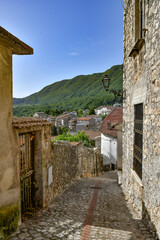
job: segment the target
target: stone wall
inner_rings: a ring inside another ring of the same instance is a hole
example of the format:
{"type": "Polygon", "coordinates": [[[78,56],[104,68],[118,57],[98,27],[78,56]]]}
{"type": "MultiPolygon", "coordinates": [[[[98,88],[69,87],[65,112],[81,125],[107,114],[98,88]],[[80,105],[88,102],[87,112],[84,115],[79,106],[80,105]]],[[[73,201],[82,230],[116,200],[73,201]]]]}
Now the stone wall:
{"type": "Polygon", "coordinates": [[[71,183],[75,181],[81,177],[89,177],[98,175],[102,173],[103,162],[101,154],[92,149],[87,148],[80,144],[71,145],[70,143],[62,141],[58,141],[60,142],[52,143],[51,158],[46,164],[45,169],[46,167],[46,174],[48,168],[48,177],[45,178],[46,194],[46,206],[54,198],[60,193],[68,187],[71,183]],[[50,176],[49,169],[51,166],[52,176],[50,176]],[[48,178],[52,178],[50,185],[48,182],[48,178]]]}
{"type": "Polygon", "coordinates": [[[79,156],[79,160],[81,164],[81,169],[80,169],[82,178],[83,177],[91,177],[100,175],[103,171],[103,158],[101,154],[98,150],[96,150],[82,146],[78,151],[79,156]]]}
{"type": "Polygon", "coordinates": [[[160,34],[160,0],[155,0],[145,1],[145,27],[146,31],[144,39],[145,41],[144,46],[140,49],[138,54],[133,57],[128,57],[135,43],[135,0],[125,0],[124,23],[124,80],[123,85],[126,92],[126,96],[123,103],[124,110],[123,115],[124,120],[123,125],[124,134],[123,135],[123,166],[122,185],[125,195],[131,200],[142,215],[148,219],[153,230],[157,231],[157,235],[160,237],[160,176],[160,123],[159,119],[160,111],[160,34]],[[137,175],[133,169],[133,157],[134,135],[134,104],[143,103],[143,109],[144,113],[143,118],[143,149],[142,172],[142,181],[137,175]]]}

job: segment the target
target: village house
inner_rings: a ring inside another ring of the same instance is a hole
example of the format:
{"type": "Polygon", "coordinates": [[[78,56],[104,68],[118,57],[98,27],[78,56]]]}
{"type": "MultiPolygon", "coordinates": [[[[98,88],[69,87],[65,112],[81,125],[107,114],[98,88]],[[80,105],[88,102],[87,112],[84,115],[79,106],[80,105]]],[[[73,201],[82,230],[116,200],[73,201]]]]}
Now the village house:
{"type": "Polygon", "coordinates": [[[29,54],[33,54],[33,49],[5,30],[4,28],[0,27],[0,104],[0,110],[1,114],[0,121],[0,131],[1,135],[0,148],[0,225],[0,238],[3,238],[5,233],[9,234],[10,232],[15,230],[21,221],[21,218],[27,209],[35,206],[35,202],[39,207],[46,206],[47,200],[46,188],[47,174],[47,162],[50,155],[51,146],[50,141],[51,136],[50,135],[51,130],[49,121],[35,118],[13,118],[13,107],[12,84],[12,55],[15,54],[22,55],[29,54]],[[44,158],[46,164],[42,166],[42,161],[44,164],[44,158]]]}
{"type": "Polygon", "coordinates": [[[83,115],[86,116],[88,115],[89,111],[89,109],[85,109],[84,111],[83,109],[83,115]]]}
{"type": "Polygon", "coordinates": [[[77,119],[73,118],[74,119],[70,119],[68,125],[70,133],[71,132],[76,132],[76,129],[77,119]]]}
{"type": "Polygon", "coordinates": [[[69,114],[74,116],[75,118],[77,116],[77,112],[76,111],[73,111],[69,112],[69,114]]]}
{"type": "Polygon", "coordinates": [[[108,115],[111,111],[111,109],[112,111],[114,107],[110,106],[101,106],[96,109],[95,110],[96,115],[101,115],[99,114],[104,115],[108,115]]]}
{"type": "Polygon", "coordinates": [[[95,121],[92,117],[88,116],[86,117],[82,117],[77,119],[76,129],[76,133],[78,131],[90,129],[95,129],[95,121]]]}
{"type": "Polygon", "coordinates": [[[102,117],[100,116],[94,115],[90,115],[87,117],[93,118],[95,121],[95,123],[102,122],[102,117]]]}
{"type": "Polygon", "coordinates": [[[46,120],[50,122],[54,125],[55,125],[56,117],[51,115],[47,116],[46,120]]]}
{"type": "Polygon", "coordinates": [[[46,119],[47,115],[43,112],[38,112],[34,113],[33,117],[41,118],[42,119],[46,119]]]}
{"type": "Polygon", "coordinates": [[[148,221],[148,225],[153,232],[160,238],[160,118],[159,120],[160,112],[160,13],[160,0],[125,0],[124,19],[124,65],[123,86],[125,94],[126,95],[123,102],[124,111],[123,112],[123,151],[122,174],[122,187],[124,192],[127,197],[134,205],[140,215],[148,221]]]}
{"type": "Polygon", "coordinates": [[[86,134],[93,143],[95,147],[96,148],[101,149],[101,132],[99,131],[87,130],[83,131],[85,132],[85,136],[86,134]]]}
{"type": "Polygon", "coordinates": [[[100,131],[102,124],[102,117],[99,115],[90,115],[87,117],[90,117],[94,119],[95,123],[94,129],[93,127],[92,129],[96,131],[100,131]]]}
{"type": "Polygon", "coordinates": [[[62,114],[56,117],[55,121],[55,125],[58,129],[59,128],[63,126],[68,128],[69,126],[69,120],[73,118],[74,116],[75,115],[71,115],[68,113],[64,114],[62,114]]]}
{"type": "Polygon", "coordinates": [[[118,154],[117,153],[117,147],[118,145],[120,149],[121,147],[118,142],[117,139],[117,131],[115,127],[115,125],[122,123],[122,108],[115,108],[103,121],[101,131],[101,153],[103,156],[103,162],[104,168],[105,170],[116,169],[117,167],[118,154]]]}

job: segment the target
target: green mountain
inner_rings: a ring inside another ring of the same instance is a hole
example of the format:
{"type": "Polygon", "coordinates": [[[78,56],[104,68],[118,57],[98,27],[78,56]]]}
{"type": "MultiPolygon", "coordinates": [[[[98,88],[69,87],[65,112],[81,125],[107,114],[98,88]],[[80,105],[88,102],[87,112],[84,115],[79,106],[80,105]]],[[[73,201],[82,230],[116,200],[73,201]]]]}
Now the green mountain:
{"type": "Polygon", "coordinates": [[[40,91],[29,96],[21,99],[15,98],[13,100],[13,105],[26,106],[40,106],[48,105],[53,107],[51,108],[58,108],[67,110],[70,109],[74,109],[85,108],[95,106],[99,106],[103,104],[112,104],[115,100],[114,95],[105,91],[102,85],[102,81],[103,77],[107,74],[111,80],[110,89],[122,89],[123,81],[123,65],[117,65],[112,67],[108,70],[102,73],[96,73],[89,75],[83,75],[77,76],[72,79],[59,81],[47,86],[40,91]]]}

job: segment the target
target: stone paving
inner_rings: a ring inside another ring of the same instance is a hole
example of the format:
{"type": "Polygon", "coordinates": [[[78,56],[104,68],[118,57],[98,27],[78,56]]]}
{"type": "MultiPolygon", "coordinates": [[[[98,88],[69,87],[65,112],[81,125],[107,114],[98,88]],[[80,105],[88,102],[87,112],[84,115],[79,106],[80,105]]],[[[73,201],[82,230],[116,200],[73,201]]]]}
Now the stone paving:
{"type": "Polygon", "coordinates": [[[9,239],[14,240],[20,239],[31,240],[37,239],[38,240],[50,239],[55,240],[110,240],[153,240],[154,238],[150,234],[142,222],[137,216],[130,205],[125,200],[125,198],[120,188],[117,183],[117,177],[115,172],[107,172],[101,177],[85,179],[84,178],[75,183],[59,196],[49,205],[47,209],[43,209],[36,213],[35,216],[28,220],[20,226],[19,230],[12,235],[9,239]]]}

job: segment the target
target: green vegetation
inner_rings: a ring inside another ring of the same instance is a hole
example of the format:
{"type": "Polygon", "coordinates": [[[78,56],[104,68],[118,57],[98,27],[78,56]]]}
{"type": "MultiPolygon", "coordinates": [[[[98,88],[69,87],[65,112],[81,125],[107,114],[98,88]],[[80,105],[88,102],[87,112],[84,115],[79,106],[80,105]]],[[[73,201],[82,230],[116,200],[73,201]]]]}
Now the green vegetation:
{"type": "Polygon", "coordinates": [[[18,105],[14,105],[13,108],[13,115],[19,117],[25,116],[32,117],[35,112],[43,112],[49,115],[56,116],[60,115],[64,111],[61,107],[61,109],[55,109],[54,106],[46,105],[31,105],[33,106],[29,105],[28,106],[18,105]]]}
{"type": "Polygon", "coordinates": [[[82,142],[84,146],[88,147],[92,147],[93,145],[92,146],[92,141],[90,140],[89,139],[88,135],[85,135],[84,131],[80,131],[82,132],[78,131],[73,137],[67,130],[65,133],[65,131],[60,135],[59,135],[52,140],[54,142],[61,140],[69,142],[82,142]]]}
{"type": "MultiPolygon", "coordinates": [[[[76,77],[72,79],[60,81],[47,86],[40,91],[25,98],[21,99],[13,99],[14,109],[14,116],[29,116],[33,115],[36,111],[44,111],[55,116],[59,113],[56,111],[68,110],[73,109],[71,110],[76,110],[97,107],[101,105],[111,105],[118,101],[115,99],[113,94],[105,91],[102,85],[102,80],[106,74],[108,75],[111,80],[111,84],[110,89],[122,89],[123,85],[123,65],[117,65],[102,73],[96,73],[89,75],[81,75],[76,77]]],[[[122,99],[119,99],[119,102],[122,102],[122,99]]]]}
{"type": "Polygon", "coordinates": [[[18,226],[18,222],[20,214],[19,207],[20,206],[14,205],[12,206],[4,207],[0,208],[0,239],[11,234],[11,233],[15,231],[18,226]]]}
{"type": "Polygon", "coordinates": [[[102,118],[103,121],[106,116],[106,115],[101,114],[100,115],[102,118]]]}
{"type": "Polygon", "coordinates": [[[95,112],[94,108],[91,108],[88,113],[88,115],[96,114],[95,113],[95,112]]]}
{"type": "Polygon", "coordinates": [[[57,129],[54,124],[53,126],[52,124],[51,129],[51,136],[56,136],[57,134],[57,129]]]}
{"type": "Polygon", "coordinates": [[[83,110],[81,109],[79,109],[77,113],[78,117],[84,116],[83,115],[83,110]]]}

